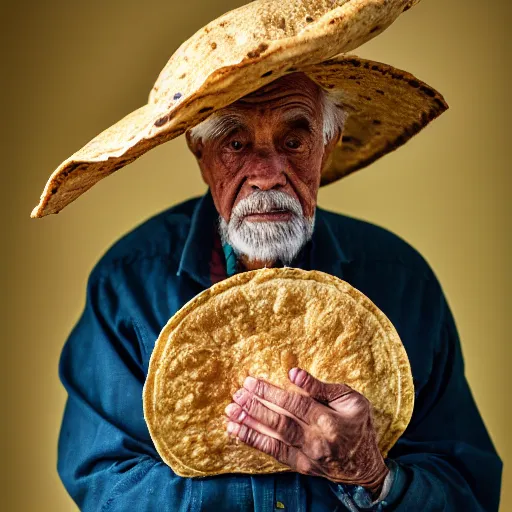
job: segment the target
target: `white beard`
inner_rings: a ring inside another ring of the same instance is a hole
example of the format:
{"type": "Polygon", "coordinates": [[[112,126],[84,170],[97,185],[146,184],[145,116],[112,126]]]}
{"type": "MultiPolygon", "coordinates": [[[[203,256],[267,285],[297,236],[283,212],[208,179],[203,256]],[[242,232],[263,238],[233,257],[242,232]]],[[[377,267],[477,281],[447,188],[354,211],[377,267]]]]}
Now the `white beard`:
{"type": "Polygon", "coordinates": [[[298,200],[283,192],[271,190],[269,191],[256,191],[248,197],[240,201],[232,211],[229,222],[220,217],[219,224],[219,230],[223,244],[227,243],[232,247],[237,256],[244,255],[251,261],[275,261],[279,260],[285,265],[289,265],[312,236],[314,228],[314,215],[309,219],[303,215],[302,208],[298,200]],[[287,210],[293,215],[289,221],[273,221],[253,222],[243,219],[247,215],[253,213],[264,213],[276,210],[287,210]]]}

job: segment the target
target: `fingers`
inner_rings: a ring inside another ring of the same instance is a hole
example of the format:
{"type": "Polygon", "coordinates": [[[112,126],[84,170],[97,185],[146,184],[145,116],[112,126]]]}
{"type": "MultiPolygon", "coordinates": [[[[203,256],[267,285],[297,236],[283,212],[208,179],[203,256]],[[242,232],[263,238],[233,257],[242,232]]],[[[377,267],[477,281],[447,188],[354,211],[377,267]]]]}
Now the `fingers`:
{"type": "Polygon", "coordinates": [[[321,381],[315,378],[310,374],[304,370],[299,368],[292,368],[289,372],[289,377],[291,382],[305,390],[308,393],[314,398],[320,400],[324,400],[324,383],[321,381]]]}
{"type": "Polygon", "coordinates": [[[334,401],[345,395],[354,391],[351,387],[345,384],[337,384],[325,383],[318,379],[317,379],[303,369],[297,368],[292,368],[289,372],[289,377],[291,382],[303,389],[313,398],[322,402],[327,403],[334,401]]]}
{"type": "Polygon", "coordinates": [[[233,397],[236,403],[232,403],[227,406],[225,410],[226,414],[230,420],[246,426],[266,435],[282,441],[291,446],[302,446],[304,439],[304,432],[301,426],[293,419],[270,409],[263,404],[251,393],[244,389],[240,389],[233,397]]]}
{"type": "Polygon", "coordinates": [[[258,397],[268,401],[284,409],[309,425],[311,419],[319,405],[312,398],[293,392],[283,390],[267,382],[248,376],[244,382],[244,388],[258,397]]]}
{"type": "Polygon", "coordinates": [[[282,463],[289,465],[287,461],[290,461],[290,447],[293,451],[293,448],[270,436],[261,433],[251,428],[246,425],[233,422],[229,422],[227,428],[229,434],[239,439],[246,444],[272,456],[282,463]]]}
{"type": "Polygon", "coordinates": [[[301,473],[308,474],[312,469],[311,461],[302,453],[297,448],[288,445],[274,437],[268,436],[251,428],[247,425],[233,422],[228,422],[228,432],[239,439],[245,444],[261,451],[273,457],[280,462],[301,473]]]}

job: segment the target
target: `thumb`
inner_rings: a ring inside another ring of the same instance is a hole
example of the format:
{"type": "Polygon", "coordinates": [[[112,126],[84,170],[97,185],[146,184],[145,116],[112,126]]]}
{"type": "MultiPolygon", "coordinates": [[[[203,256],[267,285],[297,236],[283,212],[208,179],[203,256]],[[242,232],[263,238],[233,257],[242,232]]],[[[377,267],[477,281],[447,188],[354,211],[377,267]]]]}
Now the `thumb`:
{"type": "Polygon", "coordinates": [[[313,398],[323,400],[324,389],[324,383],[314,377],[303,369],[295,367],[289,371],[289,377],[291,382],[305,391],[313,398]]]}
{"type": "Polygon", "coordinates": [[[289,372],[289,377],[290,381],[308,393],[314,399],[324,402],[330,402],[335,400],[346,394],[350,393],[354,390],[345,384],[336,384],[326,383],[314,377],[306,371],[300,368],[292,368],[289,372]]]}

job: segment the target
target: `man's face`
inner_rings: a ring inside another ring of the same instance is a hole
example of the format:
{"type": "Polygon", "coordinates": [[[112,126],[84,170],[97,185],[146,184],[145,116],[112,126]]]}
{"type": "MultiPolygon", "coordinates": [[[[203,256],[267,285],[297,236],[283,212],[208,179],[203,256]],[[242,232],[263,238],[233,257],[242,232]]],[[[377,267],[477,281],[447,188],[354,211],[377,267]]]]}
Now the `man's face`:
{"type": "Polygon", "coordinates": [[[245,224],[245,228],[268,231],[291,222],[298,214],[312,226],[321,174],[321,169],[331,147],[324,145],[322,96],[319,87],[304,75],[292,74],[275,81],[222,110],[204,123],[205,130],[199,130],[196,138],[188,137],[189,145],[198,159],[203,178],[210,188],[216,207],[225,225],[233,221],[232,214],[241,216],[236,222],[245,224]],[[244,207],[257,198],[258,206],[244,207]]]}

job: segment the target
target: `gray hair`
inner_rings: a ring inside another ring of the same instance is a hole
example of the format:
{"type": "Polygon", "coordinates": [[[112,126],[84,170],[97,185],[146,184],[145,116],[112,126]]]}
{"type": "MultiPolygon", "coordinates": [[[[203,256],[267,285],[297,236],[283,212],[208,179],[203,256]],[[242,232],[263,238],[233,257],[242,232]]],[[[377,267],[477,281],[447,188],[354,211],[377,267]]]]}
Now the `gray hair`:
{"type": "MultiPolygon", "coordinates": [[[[241,116],[233,109],[228,106],[214,113],[201,123],[190,129],[190,135],[193,142],[199,139],[206,141],[221,136],[229,131],[235,123],[241,116]]],[[[324,144],[327,144],[337,133],[338,129],[342,131],[349,113],[339,105],[339,99],[331,92],[321,88],[321,97],[323,112],[323,136],[324,144]]]]}
{"type": "Polygon", "coordinates": [[[323,132],[324,144],[326,144],[336,135],[338,130],[343,131],[344,126],[349,113],[339,105],[340,99],[332,93],[321,88],[322,94],[323,116],[323,132]]]}

